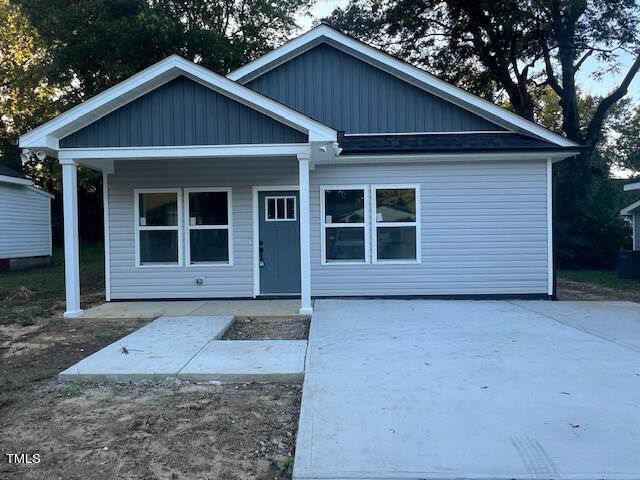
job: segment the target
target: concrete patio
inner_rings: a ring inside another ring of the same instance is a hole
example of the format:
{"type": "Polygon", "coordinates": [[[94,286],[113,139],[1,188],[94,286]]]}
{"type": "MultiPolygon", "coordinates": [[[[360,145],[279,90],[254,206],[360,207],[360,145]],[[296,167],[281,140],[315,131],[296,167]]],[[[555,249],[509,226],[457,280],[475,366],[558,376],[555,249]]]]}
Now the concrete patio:
{"type": "Polygon", "coordinates": [[[162,317],[84,359],[59,374],[59,380],[68,382],[81,381],[126,383],[147,380],[160,380],[173,379],[197,382],[217,382],[228,383],[263,382],[301,383],[304,375],[304,365],[307,342],[303,340],[282,341],[278,340],[245,341],[219,340],[235,319],[232,315],[217,316],[162,317]]]}
{"type": "Polygon", "coordinates": [[[317,300],[311,327],[293,479],[447,479],[508,480],[512,479],[637,480],[640,476],[640,304],[628,302],[610,302],[363,300],[317,300]]]}

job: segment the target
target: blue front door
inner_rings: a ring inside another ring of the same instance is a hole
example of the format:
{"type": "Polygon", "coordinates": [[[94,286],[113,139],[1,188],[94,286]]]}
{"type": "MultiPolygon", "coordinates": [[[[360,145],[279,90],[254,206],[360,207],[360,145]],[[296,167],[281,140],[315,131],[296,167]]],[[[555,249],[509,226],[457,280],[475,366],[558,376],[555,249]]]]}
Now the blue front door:
{"type": "Polygon", "coordinates": [[[300,289],[299,198],[297,191],[272,191],[259,193],[258,201],[259,207],[259,230],[260,294],[298,294],[300,289]]]}

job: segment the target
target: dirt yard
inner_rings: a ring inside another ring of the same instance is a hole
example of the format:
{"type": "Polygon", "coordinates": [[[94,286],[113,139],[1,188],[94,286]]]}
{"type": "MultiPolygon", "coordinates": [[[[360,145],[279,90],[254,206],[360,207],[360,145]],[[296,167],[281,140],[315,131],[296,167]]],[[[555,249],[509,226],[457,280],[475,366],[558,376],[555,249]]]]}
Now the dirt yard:
{"type": "MultiPolygon", "coordinates": [[[[301,393],[300,385],[198,385],[152,384],[127,386],[76,384],[57,384],[56,377],[59,372],[101,348],[147,323],[140,320],[101,320],[63,319],[59,317],[27,326],[15,324],[0,325],[0,421],[1,479],[163,479],[285,479],[291,476],[301,393]],[[39,464],[9,465],[5,453],[40,455],[39,464]]],[[[277,335],[266,329],[264,335],[277,335]]]]}
{"type": "Polygon", "coordinates": [[[289,340],[303,340],[308,339],[309,327],[310,323],[309,319],[299,318],[280,318],[258,319],[250,317],[238,317],[224,335],[221,340],[270,340],[274,339],[289,340]]]}

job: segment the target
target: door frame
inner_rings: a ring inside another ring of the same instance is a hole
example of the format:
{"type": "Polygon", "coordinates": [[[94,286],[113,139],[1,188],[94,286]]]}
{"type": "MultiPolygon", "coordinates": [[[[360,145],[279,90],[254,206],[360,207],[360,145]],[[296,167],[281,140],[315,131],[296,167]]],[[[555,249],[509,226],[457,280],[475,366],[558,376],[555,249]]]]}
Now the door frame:
{"type": "Polygon", "coordinates": [[[259,247],[259,193],[267,191],[294,191],[299,192],[300,189],[298,185],[277,185],[273,186],[252,186],[252,206],[253,228],[253,234],[252,238],[253,248],[253,297],[255,298],[261,295],[260,286],[259,247]]]}

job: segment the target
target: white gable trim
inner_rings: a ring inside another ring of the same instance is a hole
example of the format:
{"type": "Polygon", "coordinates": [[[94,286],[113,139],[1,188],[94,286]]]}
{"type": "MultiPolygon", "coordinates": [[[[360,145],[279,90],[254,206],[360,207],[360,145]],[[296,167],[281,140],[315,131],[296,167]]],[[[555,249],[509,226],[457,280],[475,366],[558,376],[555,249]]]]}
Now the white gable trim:
{"type": "Polygon", "coordinates": [[[33,184],[31,180],[22,178],[4,175],[0,175],[0,183],[5,183],[28,186],[33,184]]]}
{"type": "Polygon", "coordinates": [[[261,112],[293,128],[308,134],[310,141],[336,142],[337,132],[331,128],[235,82],[214,73],[205,68],[176,55],[172,55],[84,102],[20,137],[20,146],[24,148],[41,149],[51,154],[58,151],[60,139],[94,122],[109,113],[179,76],[183,75],[251,108],[261,112]]]}
{"type": "Polygon", "coordinates": [[[518,115],[444,81],[420,69],[344,34],[325,24],[321,24],[302,35],[288,42],[276,49],[228,74],[227,78],[244,84],[270,70],[327,40],[330,45],[359,54],[358,58],[384,70],[398,77],[506,128],[533,135],[563,147],[573,147],[579,145],[518,115]]]}
{"type": "Polygon", "coordinates": [[[640,182],[635,182],[637,183],[632,183],[624,185],[623,189],[626,191],[640,190],[640,182]]]}
{"type": "Polygon", "coordinates": [[[624,208],[620,211],[620,215],[623,216],[627,216],[632,215],[634,214],[636,210],[640,208],[640,200],[624,208]]]}

